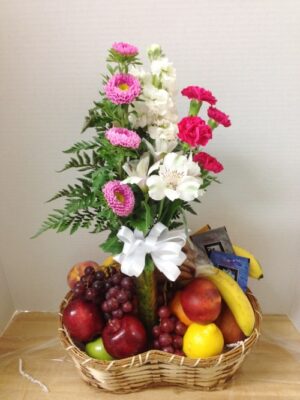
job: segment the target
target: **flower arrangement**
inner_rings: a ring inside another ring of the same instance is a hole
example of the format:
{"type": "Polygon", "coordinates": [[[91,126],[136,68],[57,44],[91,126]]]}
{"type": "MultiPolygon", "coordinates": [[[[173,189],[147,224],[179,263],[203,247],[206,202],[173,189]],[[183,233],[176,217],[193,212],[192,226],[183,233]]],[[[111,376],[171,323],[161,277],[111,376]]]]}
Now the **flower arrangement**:
{"type": "Polygon", "coordinates": [[[261,266],[250,252],[231,243],[225,227],[211,229],[208,224],[190,237],[186,221],[186,212],[196,214],[193,207],[206,192],[210,184],[218,181],[217,174],[223,170],[223,165],[213,156],[204,151],[215,134],[217,126],[230,127],[230,117],[216,107],[217,99],[209,90],[196,86],[185,87],[180,93],[189,100],[189,114],[179,118],[176,106],[176,72],[159,45],[153,45],[147,50],[151,70],[145,71],[138,57],[138,50],[135,46],[121,42],[112,45],[107,58],[107,72],[103,77],[103,90],[86,118],[83,131],[93,127],[97,132],[92,138],[79,141],[64,152],[72,155],[62,171],[74,168],[81,173],[76,183],[61,190],[48,201],[65,198],[64,207],[51,213],[36,235],[51,229],[61,232],[69,229],[72,234],[80,228],[87,228],[93,233],[108,231],[108,236],[100,248],[114,257],[101,265],[92,261],[79,262],[72,267],[66,279],[71,290],[65,297],[60,310],[60,333],[62,341],[85,380],[95,386],[116,392],[132,391],[154,384],[178,384],[185,387],[206,390],[221,388],[233,375],[259,336],[260,316],[259,306],[247,287],[248,277],[259,279],[264,275],[261,266]]]}
{"type": "Polygon", "coordinates": [[[62,171],[75,167],[81,174],[77,182],[58,192],[50,201],[65,197],[65,208],[55,210],[43,224],[37,235],[51,228],[59,232],[70,229],[71,235],[80,228],[89,228],[93,234],[106,230],[110,232],[105,242],[100,245],[104,251],[113,254],[120,263],[122,272],[140,278],[140,295],[144,297],[144,314],[148,316],[149,325],[153,324],[154,315],[155,289],[153,281],[155,265],[173,282],[180,273],[179,268],[186,256],[181,250],[188,239],[185,212],[195,213],[193,206],[205,193],[211,183],[218,182],[216,175],[223,170],[222,164],[214,157],[203,151],[213,137],[215,130],[219,125],[230,127],[230,119],[226,114],[214,107],[217,101],[210,91],[197,86],[187,86],[180,93],[190,101],[188,115],[179,120],[176,105],[176,70],[158,45],[154,44],[148,50],[151,71],[144,70],[138,56],[138,48],[123,42],[112,45],[107,57],[107,74],[103,76],[103,89],[85,121],[83,132],[90,128],[95,128],[96,134],[91,140],[81,140],[64,152],[72,155],[62,171]],[[156,241],[158,249],[149,247],[150,240],[156,241]],[[184,225],[186,230],[175,230],[184,225]]]}

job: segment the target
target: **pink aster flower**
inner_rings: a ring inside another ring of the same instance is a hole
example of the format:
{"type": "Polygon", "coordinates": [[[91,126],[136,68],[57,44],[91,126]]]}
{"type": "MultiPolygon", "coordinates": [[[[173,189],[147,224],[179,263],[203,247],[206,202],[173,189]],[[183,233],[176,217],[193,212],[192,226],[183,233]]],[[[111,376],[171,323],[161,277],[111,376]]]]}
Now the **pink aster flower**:
{"type": "Polygon", "coordinates": [[[228,115],[227,115],[223,112],[211,106],[211,107],[208,108],[208,116],[219,124],[224,125],[222,126],[227,127],[231,126],[231,122],[228,115]]]}
{"type": "Polygon", "coordinates": [[[128,43],[124,42],[115,42],[114,44],[113,42],[112,48],[113,50],[121,55],[126,56],[134,56],[138,54],[138,48],[128,43]]]}
{"type": "Polygon", "coordinates": [[[213,173],[218,173],[222,171],[224,169],[222,164],[215,158],[204,152],[200,152],[196,154],[195,154],[193,158],[193,162],[198,162],[201,167],[208,171],[215,172],[213,173]]]}
{"type": "Polygon", "coordinates": [[[138,97],[141,92],[141,86],[139,80],[135,77],[133,75],[120,73],[112,76],[109,80],[104,89],[107,97],[112,103],[117,104],[128,104],[134,101],[138,97]]]}
{"type": "Polygon", "coordinates": [[[181,91],[182,95],[187,97],[190,99],[196,100],[200,102],[204,101],[207,102],[212,105],[215,105],[217,101],[216,99],[211,92],[203,88],[201,88],[197,86],[189,86],[185,88],[181,91]]]}
{"type": "Polygon", "coordinates": [[[117,180],[113,180],[115,181],[110,181],[105,184],[102,190],[105,198],[109,206],[117,216],[125,217],[129,215],[132,211],[134,207],[135,202],[135,198],[132,189],[128,185],[124,184],[117,180]]]}
{"type": "Polygon", "coordinates": [[[131,130],[124,128],[113,127],[106,131],[105,135],[112,145],[118,146],[135,149],[139,147],[141,140],[140,136],[135,132],[131,130]]]}

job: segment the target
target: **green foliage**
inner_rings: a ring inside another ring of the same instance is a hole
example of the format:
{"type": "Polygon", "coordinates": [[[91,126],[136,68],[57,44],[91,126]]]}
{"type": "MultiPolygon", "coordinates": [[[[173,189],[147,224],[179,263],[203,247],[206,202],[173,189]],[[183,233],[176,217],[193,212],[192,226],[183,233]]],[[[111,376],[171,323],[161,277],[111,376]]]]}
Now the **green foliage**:
{"type": "Polygon", "coordinates": [[[89,150],[93,149],[97,147],[97,143],[93,141],[87,142],[89,141],[80,141],[76,143],[73,146],[63,152],[67,154],[72,153],[79,153],[80,151],[89,150]]]}
{"type": "Polygon", "coordinates": [[[154,203],[151,207],[146,201],[142,201],[140,207],[135,211],[135,215],[130,220],[130,224],[132,227],[137,229],[141,231],[146,235],[153,225],[154,217],[156,214],[156,210],[157,210],[155,205],[154,203]]]}
{"type": "Polygon", "coordinates": [[[123,244],[122,244],[114,233],[110,234],[104,243],[100,245],[101,249],[105,252],[107,253],[111,253],[113,255],[120,253],[122,250],[123,244]]]}
{"type": "Polygon", "coordinates": [[[201,185],[201,189],[206,190],[209,185],[214,182],[219,183],[221,182],[217,179],[217,177],[210,174],[209,171],[202,169],[201,171],[201,175],[203,180],[203,184],[201,185]]]}

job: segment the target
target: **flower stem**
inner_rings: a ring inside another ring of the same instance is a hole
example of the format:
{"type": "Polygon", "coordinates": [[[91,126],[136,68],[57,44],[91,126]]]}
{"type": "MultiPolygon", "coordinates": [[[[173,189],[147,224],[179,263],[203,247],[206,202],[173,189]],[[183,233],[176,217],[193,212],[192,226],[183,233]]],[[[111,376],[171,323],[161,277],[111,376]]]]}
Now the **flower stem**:
{"type": "Polygon", "coordinates": [[[156,322],[156,309],[157,293],[155,273],[155,267],[152,259],[148,256],[146,259],[146,264],[144,269],[142,273],[136,280],[136,287],[139,304],[138,303],[139,315],[146,329],[150,333],[152,329],[156,322]]]}
{"type": "Polygon", "coordinates": [[[164,206],[165,198],[163,198],[160,202],[158,215],[157,220],[158,221],[160,221],[160,217],[161,218],[164,206]]]}
{"type": "Polygon", "coordinates": [[[189,110],[189,116],[197,116],[200,110],[202,104],[203,103],[198,101],[193,99],[192,101],[191,99],[189,110]]]}
{"type": "Polygon", "coordinates": [[[210,126],[212,130],[218,127],[218,123],[214,120],[210,119],[208,121],[208,125],[210,126]]]}

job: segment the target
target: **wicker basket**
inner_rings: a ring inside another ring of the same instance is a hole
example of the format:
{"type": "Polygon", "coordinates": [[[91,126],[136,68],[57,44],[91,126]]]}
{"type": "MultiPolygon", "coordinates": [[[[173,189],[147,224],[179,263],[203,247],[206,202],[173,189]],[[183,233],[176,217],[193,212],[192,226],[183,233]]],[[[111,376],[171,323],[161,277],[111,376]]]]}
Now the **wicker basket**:
{"type": "Polygon", "coordinates": [[[259,304],[249,289],[247,295],[255,312],[255,328],[250,337],[239,343],[233,348],[226,351],[219,356],[212,357],[205,359],[192,359],[166,353],[161,351],[151,350],[133,357],[111,361],[99,361],[89,357],[75,345],[62,324],[62,313],[71,298],[71,291],[65,296],[60,308],[60,326],[59,331],[61,342],[73,360],[75,365],[84,381],[93,386],[112,393],[128,393],[138,391],[148,387],[168,385],[178,386],[190,389],[196,389],[206,391],[224,389],[241,364],[245,357],[257,341],[260,333],[261,314],[259,304]]]}

